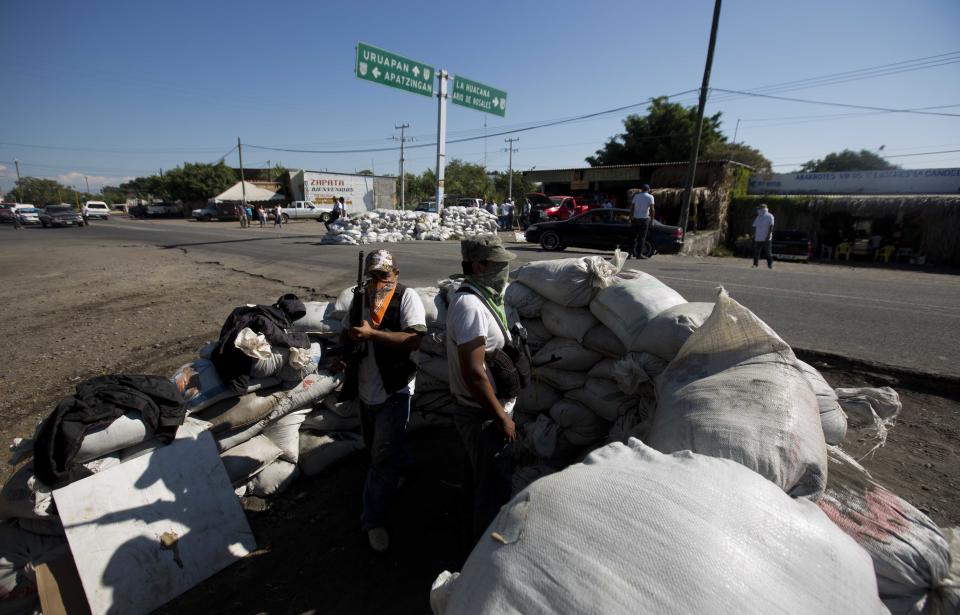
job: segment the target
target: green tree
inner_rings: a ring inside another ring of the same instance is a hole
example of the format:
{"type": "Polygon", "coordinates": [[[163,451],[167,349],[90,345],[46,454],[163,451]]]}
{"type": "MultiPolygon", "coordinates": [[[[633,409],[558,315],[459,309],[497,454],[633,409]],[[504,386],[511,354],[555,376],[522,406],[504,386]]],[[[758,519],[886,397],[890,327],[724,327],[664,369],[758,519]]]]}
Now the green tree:
{"type": "Polygon", "coordinates": [[[158,175],[153,175],[145,177],[139,177],[127,182],[121,184],[118,189],[130,195],[140,199],[146,199],[151,197],[166,200],[169,198],[168,188],[166,178],[158,175]]]}
{"type": "Polygon", "coordinates": [[[64,202],[75,205],[79,199],[81,203],[89,199],[92,195],[81,193],[54,180],[31,177],[23,177],[18,179],[11,193],[15,193],[18,202],[29,203],[41,208],[48,204],[64,202]]]}
{"type": "Polygon", "coordinates": [[[188,203],[195,202],[203,202],[215,196],[233,185],[237,182],[237,177],[233,170],[222,162],[216,164],[202,163],[187,163],[168,172],[164,178],[165,188],[170,198],[188,203]]]}
{"type": "Polygon", "coordinates": [[[491,195],[493,186],[483,165],[465,162],[458,159],[452,159],[446,165],[444,178],[445,184],[445,193],[452,195],[458,195],[466,197],[476,197],[485,198],[491,195]]]}
{"type": "Polygon", "coordinates": [[[368,176],[373,176],[374,174],[371,170],[367,169],[364,169],[357,172],[357,175],[368,176]]]}
{"type": "Polygon", "coordinates": [[[842,151],[828,154],[823,159],[811,160],[803,164],[801,168],[801,172],[833,172],[850,171],[879,170],[899,168],[898,166],[890,163],[877,154],[864,149],[857,152],[847,149],[842,151]]]}
{"type": "MultiPolygon", "coordinates": [[[[585,160],[592,166],[662,162],[675,162],[689,160],[690,146],[696,124],[697,108],[668,102],[666,96],[653,99],[645,115],[629,115],[624,121],[624,132],[610,138],[600,150],[585,160]]],[[[740,143],[730,143],[720,129],[722,113],[704,117],[699,152],[702,158],[730,159],[760,169],[769,170],[770,162],[756,149],[740,143]]]]}
{"type": "MultiPolygon", "coordinates": [[[[495,172],[492,174],[493,186],[493,195],[497,202],[501,203],[508,198],[510,186],[510,176],[509,172],[495,172]]],[[[513,199],[516,204],[528,193],[534,191],[534,184],[528,180],[519,172],[515,170],[513,173],[512,188],[513,199]]]]}

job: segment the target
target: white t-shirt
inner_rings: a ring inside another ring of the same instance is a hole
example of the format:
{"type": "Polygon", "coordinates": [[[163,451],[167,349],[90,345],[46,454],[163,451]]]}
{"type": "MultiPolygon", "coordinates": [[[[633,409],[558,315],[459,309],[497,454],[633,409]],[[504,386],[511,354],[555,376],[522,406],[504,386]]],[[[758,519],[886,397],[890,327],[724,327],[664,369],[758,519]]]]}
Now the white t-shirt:
{"type": "MultiPolygon", "coordinates": [[[[359,397],[366,405],[376,405],[386,402],[387,396],[375,357],[373,344],[369,342],[364,342],[366,353],[359,366],[359,397]]],[[[419,295],[411,288],[407,288],[401,300],[401,327],[403,331],[420,326],[426,331],[425,310],[419,295]]],[[[415,375],[408,384],[407,388],[411,397],[415,389],[415,375]]],[[[363,320],[370,320],[369,306],[364,305],[363,320]]],[[[343,325],[345,329],[350,327],[349,313],[343,318],[343,325]]]]}
{"type": "Polygon", "coordinates": [[[770,212],[766,212],[757,216],[752,225],[755,229],[755,241],[763,242],[768,240],[770,236],[770,232],[774,225],[774,217],[770,212]]]}
{"type": "MultiPolygon", "coordinates": [[[[471,293],[455,292],[448,308],[446,326],[446,343],[451,391],[459,404],[475,407],[479,405],[471,397],[462,376],[457,346],[480,337],[485,338],[485,353],[504,348],[505,342],[503,334],[493,315],[480,298],[471,293]]],[[[493,386],[492,373],[485,365],[488,377],[493,386]]]]}
{"type": "Polygon", "coordinates": [[[648,192],[639,192],[634,195],[632,200],[633,210],[633,219],[644,219],[649,218],[649,213],[650,207],[654,205],[655,201],[653,195],[648,192]]]}
{"type": "Polygon", "coordinates": [[[608,200],[603,203],[602,208],[613,208],[613,203],[610,201],[608,200]]]}
{"type": "Polygon", "coordinates": [[[504,203],[500,205],[500,211],[502,216],[506,216],[511,214],[512,212],[512,206],[508,203],[504,203]]]}

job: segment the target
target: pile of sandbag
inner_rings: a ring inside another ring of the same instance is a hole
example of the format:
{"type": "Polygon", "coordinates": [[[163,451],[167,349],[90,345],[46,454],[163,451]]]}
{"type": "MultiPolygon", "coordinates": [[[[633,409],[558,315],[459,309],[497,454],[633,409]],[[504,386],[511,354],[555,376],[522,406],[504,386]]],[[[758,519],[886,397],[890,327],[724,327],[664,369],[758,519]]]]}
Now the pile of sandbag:
{"type": "Polygon", "coordinates": [[[435,213],[397,210],[374,210],[350,217],[343,217],[330,224],[329,230],[321,242],[327,244],[344,244],[353,245],[380,242],[393,242],[423,240],[458,240],[468,235],[496,233],[498,229],[496,216],[479,208],[457,207],[445,207],[439,215],[435,213]]]}

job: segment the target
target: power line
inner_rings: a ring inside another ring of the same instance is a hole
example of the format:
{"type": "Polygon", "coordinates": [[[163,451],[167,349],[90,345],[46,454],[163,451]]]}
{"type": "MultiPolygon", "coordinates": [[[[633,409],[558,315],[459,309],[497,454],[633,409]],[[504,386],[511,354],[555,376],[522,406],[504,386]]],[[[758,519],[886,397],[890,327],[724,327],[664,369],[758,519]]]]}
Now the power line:
{"type": "Polygon", "coordinates": [[[1,146],[21,147],[25,148],[82,152],[108,153],[131,154],[141,154],[145,155],[160,154],[197,153],[207,153],[217,150],[214,148],[186,148],[164,149],[136,149],[114,148],[89,148],[65,146],[58,146],[4,142],[0,142],[1,146]]]}
{"type": "Polygon", "coordinates": [[[732,90],[720,88],[711,88],[711,90],[720,92],[744,95],[745,96],[765,98],[792,102],[796,102],[846,108],[860,109],[874,111],[881,111],[891,113],[904,113],[948,117],[960,117],[960,114],[906,109],[896,109],[881,107],[851,104],[781,96],[737,90],[732,90]]]}

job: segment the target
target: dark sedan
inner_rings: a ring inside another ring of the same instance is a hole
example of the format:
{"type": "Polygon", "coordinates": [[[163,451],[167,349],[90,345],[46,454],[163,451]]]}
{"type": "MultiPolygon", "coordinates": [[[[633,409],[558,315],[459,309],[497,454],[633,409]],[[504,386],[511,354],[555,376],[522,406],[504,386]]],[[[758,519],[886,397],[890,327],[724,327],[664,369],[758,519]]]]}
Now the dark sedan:
{"type": "MultiPolygon", "coordinates": [[[[539,222],[527,228],[525,235],[526,241],[540,244],[543,249],[549,251],[562,250],[568,247],[577,247],[610,250],[617,248],[628,251],[632,248],[631,220],[632,215],[630,210],[622,209],[593,209],[581,215],[562,221],[539,222]]],[[[673,254],[678,253],[683,245],[683,231],[678,227],[666,225],[653,220],[649,229],[642,253],[648,257],[658,253],[673,254]]]]}
{"type": "Polygon", "coordinates": [[[81,227],[85,225],[82,216],[72,207],[65,204],[59,205],[50,205],[41,210],[39,216],[41,225],[45,228],[53,226],[74,226],[81,227]]]}

